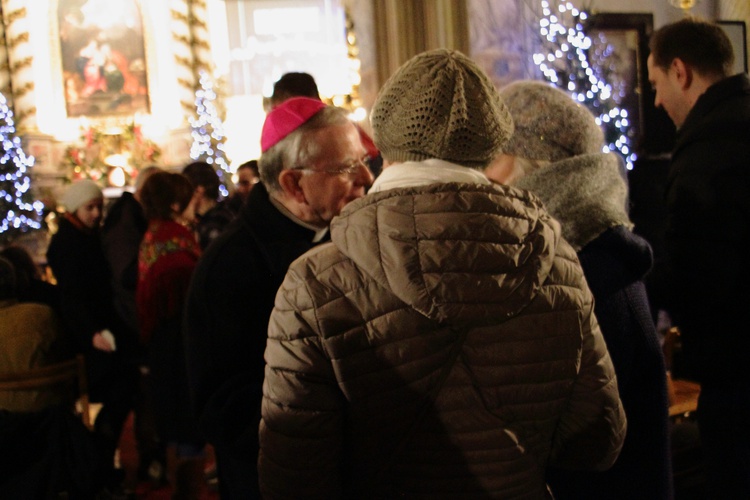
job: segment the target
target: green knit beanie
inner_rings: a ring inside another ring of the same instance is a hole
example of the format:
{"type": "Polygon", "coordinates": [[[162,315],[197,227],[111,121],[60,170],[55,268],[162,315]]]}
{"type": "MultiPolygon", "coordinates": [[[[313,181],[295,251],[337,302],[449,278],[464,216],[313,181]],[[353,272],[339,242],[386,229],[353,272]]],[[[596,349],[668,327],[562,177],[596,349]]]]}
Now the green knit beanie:
{"type": "Polygon", "coordinates": [[[416,161],[433,158],[449,161],[466,167],[483,168],[500,153],[503,145],[513,133],[513,123],[509,112],[489,78],[473,61],[458,51],[439,49],[417,55],[400,67],[383,86],[374,104],[371,115],[375,143],[385,159],[392,161],[416,161]]]}

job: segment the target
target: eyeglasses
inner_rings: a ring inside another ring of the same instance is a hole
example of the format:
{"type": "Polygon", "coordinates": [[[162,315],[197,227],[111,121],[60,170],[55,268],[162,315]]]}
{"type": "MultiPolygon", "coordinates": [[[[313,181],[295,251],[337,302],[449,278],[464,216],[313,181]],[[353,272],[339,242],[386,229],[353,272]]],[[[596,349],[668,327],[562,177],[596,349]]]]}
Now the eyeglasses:
{"type": "Polygon", "coordinates": [[[370,158],[368,155],[356,160],[345,166],[331,169],[316,169],[305,167],[296,167],[291,170],[295,170],[313,172],[319,172],[326,173],[330,175],[354,175],[360,172],[361,167],[369,169],[369,164],[370,158]]]}

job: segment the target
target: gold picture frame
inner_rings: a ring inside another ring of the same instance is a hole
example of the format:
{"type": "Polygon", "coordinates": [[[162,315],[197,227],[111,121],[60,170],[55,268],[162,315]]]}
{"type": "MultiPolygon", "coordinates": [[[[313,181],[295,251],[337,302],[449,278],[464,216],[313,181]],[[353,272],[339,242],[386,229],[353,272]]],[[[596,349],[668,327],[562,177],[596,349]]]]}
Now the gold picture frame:
{"type": "Polygon", "coordinates": [[[66,113],[69,118],[85,116],[98,117],[150,113],[150,107],[144,26],[140,2],[136,0],[58,0],[56,12],[60,41],[60,57],[66,113]]]}

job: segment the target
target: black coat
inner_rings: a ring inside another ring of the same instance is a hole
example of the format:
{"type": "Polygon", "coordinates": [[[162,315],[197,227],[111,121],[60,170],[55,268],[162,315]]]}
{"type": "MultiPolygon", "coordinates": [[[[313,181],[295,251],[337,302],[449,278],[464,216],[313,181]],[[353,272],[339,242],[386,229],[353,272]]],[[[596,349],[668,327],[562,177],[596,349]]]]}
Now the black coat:
{"type": "Polygon", "coordinates": [[[313,246],[314,232],[295,223],[273,206],[264,185],[258,184],[252,191],[238,218],[209,247],[199,262],[192,279],[185,316],[188,376],[194,410],[206,438],[226,460],[234,457],[255,467],[258,450],[257,440],[265,365],[263,357],[266,345],[268,322],[276,294],[290,263],[313,246]]]}
{"type": "Polygon", "coordinates": [[[138,325],[135,292],[138,279],[138,253],[141,241],[147,228],[148,222],[141,206],[132,193],[124,192],[120,198],[111,206],[104,221],[101,233],[102,246],[112,274],[111,284],[115,309],[128,328],[134,340],[138,337],[138,325]]]}
{"type": "Polygon", "coordinates": [[[578,254],[587,281],[595,299],[595,312],[617,374],[619,392],[628,421],[627,435],[619,458],[611,469],[603,473],[563,471],[550,471],[550,484],[557,498],[562,499],[632,499],[636,498],[667,499],[672,497],[672,486],[668,431],[668,397],[666,383],[666,370],[661,348],[651,316],[644,284],[642,280],[652,265],[652,252],[647,242],[621,225],[607,230],[583,248],[578,254]]]}
{"type": "Polygon", "coordinates": [[[674,294],[672,316],[682,332],[683,356],[692,376],[700,381],[750,380],[750,371],[743,369],[750,346],[750,325],[748,311],[750,300],[750,260],[747,253],[750,248],[750,81],[747,75],[738,75],[726,79],[710,87],[697,101],[678,132],[667,187],[666,247],[670,269],[670,289],[674,294]]]}
{"type": "Polygon", "coordinates": [[[116,400],[125,407],[131,404],[129,399],[132,393],[134,373],[131,367],[125,367],[125,360],[134,350],[134,340],[127,334],[114,309],[110,284],[110,272],[100,242],[98,231],[85,231],[76,227],[66,218],[61,218],[58,231],[53,236],[47,251],[47,260],[57,281],[61,299],[61,313],[64,326],[77,341],[77,350],[86,356],[88,382],[92,400],[106,402],[116,400]],[[115,335],[117,350],[113,353],[106,353],[93,348],[92,341],[94,334],[106,328],[115,335]]]}
{"type": "Polygon", "coordinates": [[[57,281],[61,296],[63,319],[67,327],[74,333],[82,352],[90,348],[93,335],[104,328],[111,328],[111,319],[113,315],[113,307],[109,268],[100,244],[98,231],[85,231],[76,227],[66,218],[61,218],[58,230],[51,239],[47,254],[48,263],[57,281]]]}

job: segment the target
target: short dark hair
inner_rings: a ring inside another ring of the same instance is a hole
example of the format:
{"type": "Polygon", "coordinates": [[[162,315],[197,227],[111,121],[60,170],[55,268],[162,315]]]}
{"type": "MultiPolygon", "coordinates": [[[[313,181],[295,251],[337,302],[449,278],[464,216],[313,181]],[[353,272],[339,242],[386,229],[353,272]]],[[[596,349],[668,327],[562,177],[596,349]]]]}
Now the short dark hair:
{"type": "Polygon", "coordinates": [[[11,244],[0,251],[0,257],[7,259],[14,266],[16,283],[16,298],[21,299],[27,295],[31,286],[32,280],[42,280],[42,275],[40,269],[27,249],[19,245],[11,244]]]}
{"type": "Polygon", "coordinates": [[[237,172],[239,172],[239,170],[245,169],[249,169],[253,172],[256,177],[259,177],[258,160],[253,159],[243,163],[237,167],[237,172]]]}
{"type": "Polygon", "coordinates": [[[676,22],[663,26],[654,33],[650,41],[650,49],[653,62],[656,66],[666,71],[672,63],[675,58],[679,58],[687,65],[691,66],[701,75],[725,78],[730,74],[734,59],[734,55],[731,43],[724,31],[716,24],[694,18],[686,18],[676,22]]]}
{"type": "Polygon", "coordinates": [[[316,83],[312,75],[302,72],[290,72],[283,75],[274,85],[274,89],[271,98],[272,105],[275,106],[293,97],[307,97],[320,100],[318,88],[316,83]]]}
{"type": "Polygon", "coordinates": [[[16,271],[12,263],[7,259],[3,257],[0,257],[0,300],[4,300],[18,298],[17,291],[16,271]]]}
{"type": "Polygon", "coordinates": [[[158,219],[167,220],[172,219],[173,212],[172,205],[177,202],[179,212],[184,211],[192,197],[194,189],[184,174],[164,172],[162,171],[151,174],[143,185],[141,196],[141,201],[145,216],[149,219],[158,219]]]}
{"type": "Polygon", "coordinates": [[[220,183],[217,171],[208,163],[201,161],[191,163],[184,167],[182,174],[185,175],[194,188],[200,186],[204,188],[206,197],[214,200],[218,200],[220,183]]]}

